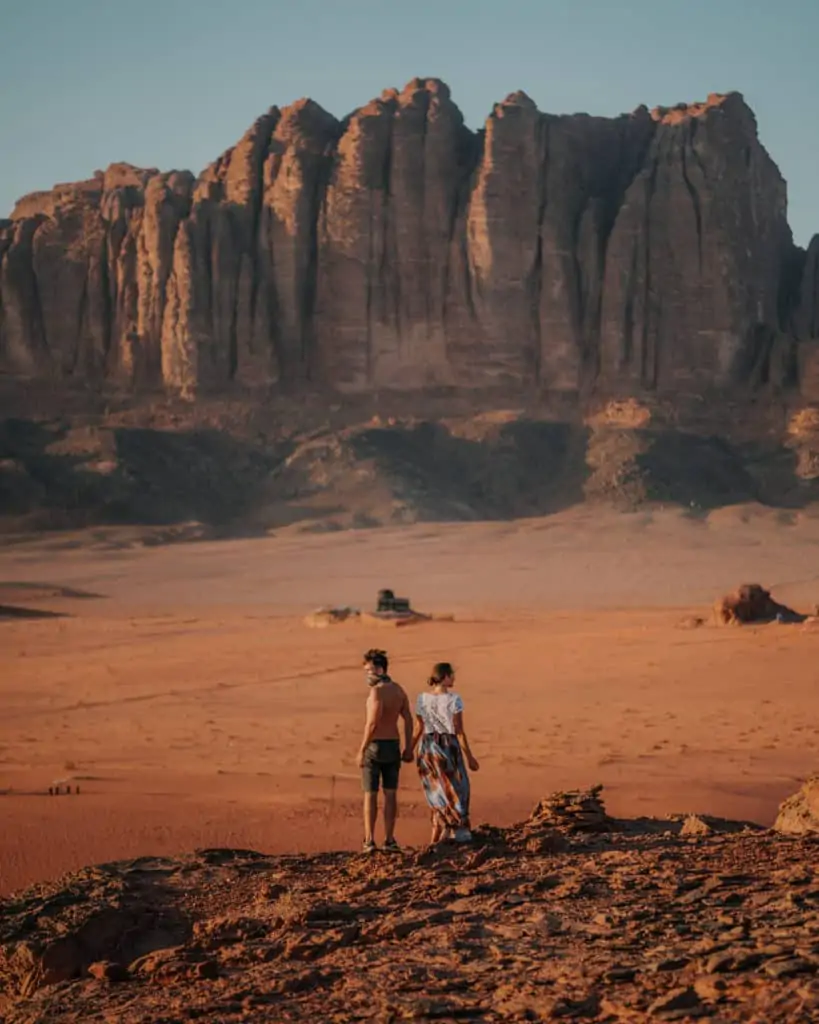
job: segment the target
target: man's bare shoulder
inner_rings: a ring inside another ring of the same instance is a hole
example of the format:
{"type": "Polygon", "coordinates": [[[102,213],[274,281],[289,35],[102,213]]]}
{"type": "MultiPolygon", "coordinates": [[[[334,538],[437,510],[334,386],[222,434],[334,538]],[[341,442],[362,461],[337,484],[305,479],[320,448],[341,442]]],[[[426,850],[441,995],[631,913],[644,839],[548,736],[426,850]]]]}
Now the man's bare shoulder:
{"type": "Polygon", "coordinates": [[[408,702],[408,697],[406,692],[404,688],[398,683],[394,680],[391,680],[392,684],[395,688],[393,692],[403,701],[408,702]]]}

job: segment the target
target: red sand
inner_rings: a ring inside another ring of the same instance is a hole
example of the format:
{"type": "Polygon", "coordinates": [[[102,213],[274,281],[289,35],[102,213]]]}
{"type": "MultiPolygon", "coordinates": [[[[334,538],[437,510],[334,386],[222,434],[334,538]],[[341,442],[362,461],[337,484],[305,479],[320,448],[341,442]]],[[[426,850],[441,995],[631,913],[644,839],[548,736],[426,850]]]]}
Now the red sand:
{"type": "MultiPolygon", "coordinates": [[[[630,815],[696,811],[771,822],[779,801],[817,766],[819,632],[778,625],[730,630],[677,628],[685,612],[710,609],[714,597],[748,579],[774,587],[775,598],[808,610],[819,600],[819,521],[806,517],[784,526],[773,512],[728,509],[701,523],[671,512],[617,516],[587,510],[532,522],[418,527],[318,536],[288,534],[268,539],[147,549],[101,543],[88,534],[5,547],[0,557],[0,580],[58,584],[96,592],[100,599],[48,599],[35,605],[68,612],[68,618],[0,622],[0,792],[4,827],[0,836],[0,893],[92,862],[220,844],[283,851],[357,846],[360,837],[358,776],[354,763],[366,694],[359,654],[372,644],[390,648],[395,676],[415,696],[434,660],[455,662],[472,744],[482,766],[474,780],[474,817],[504,824],[521,817],[548,791],[603,782],[610,811],[630,815]],[[457,621],[390,630],[353,623],[316,631],[302,626],[302,614],[321,603],[369,606],[382,585],[409,595],[424,612],[454,612],[457,621]],[[83,790],[79,797],[41,795],[54,780],[69,778],[83,790]]],[[[414,845],[427,836],[426,813],[413,767],[402,776],[400,839],[414,845]]],[[[0,585],[0,603],[20,602],[21,590],[0,585]]]]}

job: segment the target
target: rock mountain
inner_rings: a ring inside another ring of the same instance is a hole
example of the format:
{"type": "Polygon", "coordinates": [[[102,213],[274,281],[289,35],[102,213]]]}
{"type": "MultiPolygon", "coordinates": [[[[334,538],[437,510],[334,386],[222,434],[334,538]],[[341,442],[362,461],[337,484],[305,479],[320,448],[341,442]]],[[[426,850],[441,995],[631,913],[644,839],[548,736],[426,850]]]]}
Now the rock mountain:
{"type": "Polygon", "coordinates": [[[786,184],[757,137],[755,118],[739,94],[712,95],[702,104],[637,111],[614,119],[544,114],[520,91],[496,105],[481,132],[469,131],[445,84],[435,79],[415,79],[400,92],[390,89],[340,122],[309,99],[270,110],[200,176],[114,164],[91,179],[23,197],[0,227],[0,369],[7,374],[143,390],[162,386],[188,396],[240,385],[329,386],[344,392],[447,385],[617,392],[782,387],[819,399],[819,235],[805,252],[794,245],[786,217],[786,184]]]}

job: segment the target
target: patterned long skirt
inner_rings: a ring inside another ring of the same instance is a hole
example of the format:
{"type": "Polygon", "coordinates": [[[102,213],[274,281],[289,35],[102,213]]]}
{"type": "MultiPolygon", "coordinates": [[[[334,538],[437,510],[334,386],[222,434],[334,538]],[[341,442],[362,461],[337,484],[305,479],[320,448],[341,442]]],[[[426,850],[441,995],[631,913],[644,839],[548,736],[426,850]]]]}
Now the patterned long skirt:
{"type": "Polygon", "coordinates": [[[425,733],[421,740],[417,761],[417,765],[427,801],[434,815],[449,829],[469,828],[470,782],[459,741],[455,734],[425,733]]]}

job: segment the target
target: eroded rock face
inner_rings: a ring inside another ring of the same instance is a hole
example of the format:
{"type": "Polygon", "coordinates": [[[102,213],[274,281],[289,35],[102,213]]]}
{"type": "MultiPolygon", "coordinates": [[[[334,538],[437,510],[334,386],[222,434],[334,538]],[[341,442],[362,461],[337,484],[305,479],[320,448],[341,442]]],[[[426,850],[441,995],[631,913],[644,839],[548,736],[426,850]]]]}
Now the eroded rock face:
{"type": "Polygon", "coordinates": [[[744,381],[777,330],[779,291],[791,244],[785,213],[786,197],[784,181],[756,137],[755,118],[740,96],[734,93],[688,110],[654,111],[655,132],[642,166],[629,187],[618,214],[607,249],[600,346],[602,375],[610,379],[621,377],[644,388],[691,382],[722,385],[744,381]]]}
{"type": "Polygon", "coordinates": [[[137,388],[163,385],[193,397],[199,390],[312,380],[345,391],[437,385],[535,387],[568,392],[595,386],[605,391],[799,384],[810,380],[819,326],[819,240],[804,254],[793,246],[786,219],[785,182],[757,138],[755,118],[739,95],[713,96],[699,105],[638,111],[615,119],[545,115],[521,92],[496,105],[481,132],[469,131],[445,84],[436,79],[414,79],[400,92],[391,89],[340,122],[309,99],[259,117],[241,140],[198,176],[114,165],[89,180],[26,196],[0,226],[0,370],[16,374],[137,388]]]}
{"type": "Polygon", "coordinates": [[[453,383],[454,364],[447,347],[456,338],[448,323],[448,305],[458,285],[451,280],[451,263],[456,242],[456,223],[465,180],[473,165],[475,143],[445,85],[439,81],[415,79],[399,94],[392,89],[356,112],[346,122],[335,151],[332,170],[319,216],[317,292],[317,353],[324,379],[344,390],[359,390],[374,386],[417,386],[432,383],[453,383]]]}
{"type": "Polygon", "coordinates": [[[799,302],[796,315],[796,330],[800,338],[809,339],[819,339],[819,235],[815,235],[812,239],[805,256],[801,281],[799,302]]]}
{"type": "Polygon", "coordinates": [[[812,240],[805,255],[800,282],[799,298],[794,321],[795,330],[801,342],[798,353],[800,389],[805,398],[811,401],[819,402],[819,235],[815,235],[812,240]]]}

